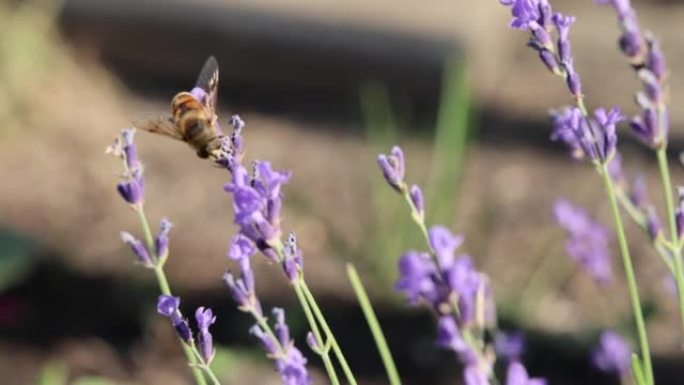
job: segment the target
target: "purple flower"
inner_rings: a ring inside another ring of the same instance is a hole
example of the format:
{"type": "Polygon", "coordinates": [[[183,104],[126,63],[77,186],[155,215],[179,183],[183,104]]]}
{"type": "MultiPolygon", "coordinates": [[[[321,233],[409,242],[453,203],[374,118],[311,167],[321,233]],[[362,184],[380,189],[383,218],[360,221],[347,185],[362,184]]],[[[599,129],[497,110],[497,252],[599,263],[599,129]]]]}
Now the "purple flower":
{"type": "Polygon", "coordinates": [[[254,244],[247,238],[241,234],[236,234],[231,240],[229,245],[228,252],[228,257],[233,260],[238,261],[246,258],[250,258],[256,251],[254,244]]]}
{"type": "Polygon", "coordinates": [[[587,158],[593,160],[599,160],[604,163],[608,161],[615,155],[617,142],[616,124],[623,119],[618,108],[613,108],[608,112],[601,108],[595,110],[593,118],[585,118],[577,107],[568,107],[562,110],[551,112],[553,127],[551,139],[555,141],[563,141],[568,145],[574,158],[578,159],[587,158]]]}
{"type": "Polygon", "coordinates": [[[425,210],[424,200],[422,192],[419,186],[413,184],[410,189],[410,195],[411,201],[415,209],[416,213],[420,219],[424,218],[424,214],[425,210]]]}
{"type": "Polygon", "coordinates": [[[160,222],[160,229],[158,234],[155,239],[155,252],[158,259],[162,262],[168,255],[169,233],[172,226],[172,223],[165,218],[160,222]]]}
{"type": "Polygon", "coordinates": [[[279,372],[283,384],[288,385],[307,385],[311,383],[306,366],[307,360],[298,349],[294,346],[294,342],[290,339],[289,330],[285,322],[285,315],[283,310],[278,308],[273,308],[273,314],[276,319],[275,326],[275,332],[277,340],[270,334],[261,329],[258,325],[254,325],[249,331],[258,338],[270,357],[275,359],[276,370],[279,372]]]}
{"type": "Polygon", "coordinates": [[[123,199],[128,203],[132,205],[138,205],[142,204],[144,191],[144,184],[142,168],[138,168],[128,173],[117,185],[117,190],[123,199]]]}
{"type": "Polygon", "coordinates": [[[445,268],[449,266],[453,263],[455,257],[454,255],[455,251],[463,242],[463,235],[453,235],[450,230],[443,226],[433,226],[428,232],[428,236],[431,247],[434,251],[440,264],[440,267],[445,268]]]}
{"type": "Polygon", "coordinates": [[[575,21],[576,20],[574,16],[569,16],[559,13],[555,13],[552,18],[552,20],[558,32],[559,36],[557,47],[558,45],[559,58],[561,62],[572,62],[572,57],[571,48],[569,38],[569,32],[570,28],[575,21]]]}
{"type": "MultiPolygon", "coordinates": [[[[656,241],[658,237],[662,236],[662,227],[661,223],[653,206],[648,206],[646,213],[646,225],[649,236],[652,241],[656,241]]],[[[679,221],[677,221],[677,222],[679,226],[679,221]]]]}
{"type": "Polygon", "coordinates": [[[433,304],[439,302],[441,295],[439,288],[439,284],[437,281],[437,270],[433,262],[428,254],[410,250],[400,257],[399,263],[400,277],[396,285],[396,290],[405,292],[409,303],[413,304],[417,303],[420,299],[424,299],[433,304]]]}
{"type": "Polygon", "coordinates": [[[199,350],[205,363],[208,364],[212,361],[215,352],[213,346],[213,338],[209,330],[210,326],[215,323],[216,319],[211,309],[202,307],[198,307],[196,311],[195,316],[199,330],[198,335],[199,350]]]}
{"type": "Polygon", "coordinates": [[[523,333],[518,331],[519,332],[512,332],[508,333],[500,332],[495,335],[495,347],[498,354],[504,357],[509,361],[519,361],[525,349],[525,337],[523,333]]]}
{"type": "Polygon", "coordinates": [[[378,156],[378,162],[384,177],[391,187],[402,194],[406,187],[404,180],[405,172],[404,154],[400,147],[394,146],[391,151],[390,155],[382,154],[378,156]]]}
{"type": "Polygon", "coordinates": [[[656,39],[652,37],[647,39],[649,51],[646,63],[647,68],[660,80],[663,80],[666,74],[666,67],[665,58],[659,43],[656,39]]]}
{"type": "Polygon", "coordinates": [[[122,148],[127,167],[131,170],[139,169],[140,165],[137,153],[137,149],[133,141],[134,137],[135,131],[134,129],[125,129],[121,131],[122,144],[122,148]]]}
{"type": "Polygon", "coordinates": [[[320,352],[320,346],[314,335],[311,331],[309,331],[306,336],[306,340],[307,344],[312,351],[316,352],[320,352]]]}
{"type": "Polygon", "coordinates": [[[448,286],[451,292],[457,295],[459,314],[459,321],[464,324],[467,324],[474,321],[476,316],[478,301],[478,293],[484,286],[479,274],[475,269],[471,258],[467,256],[463,256],[455,260],[452,265],[447,267],[444,272],[448,286]]]}
{"type": "Polygon", "coordinates": [[[464,340],[458,327],[453,317],[449,315],[439,317],[437,329],[437,344],[441,347],[454,351],[464,365],[473,365],[477,363],[477,356],[470,347],[464,340]]]}
{"type": "Polygon", "coordinates": [[[540,3],[545,2],[545,0],[542,1],[538,0],[500,0],[500,4],[511,7],[511,13],[513,17],[509,25],[512,28],[523,30],[527,30],[534,27],[539,26],[539,22],[541,17],[540,8],[540,3]]]}
{"type": "Polygon", "coordinates": [[[307,360],[295,346],[292,345],[287,348],[285,355],[276,359],[276,368],[280,375],[284,385],[307,385],[311,383],[306,366],[307,360]]]}
{"type": "Polygon", "coordinates": [[[251,267],[249,258],[241,258],[239,261],[241,272],[240,278],[236,280],[232,273],[228,272],[224,274],[223,279],[230,291],[233,298],[237,303],[240,310],[246,312],[254,312],[259,316],[263,315],[260,303],[256,296],[255,289],[254,275],[251,267]]]}
{"type": "Polygon", "coordinates": [[[147,249],[140,240],[136,239],[129,232],[121,231],[121,238],[123,242],[130,246],[134,253],[138,257],[138,261],[144,266],[150,268],[154,266],[147,249]]]}
{"type": "Polygon", "coordinates": [[[546,380],[541,378],[530,378],[524,366],[520,363],[515,361],[510,363],[508,367],[507,374],[506,385],[546,385],[546,380]]]}
{"type": "Polygon", "coordinates": [[[182,340],[188,343],[192,340],[192,334],[187,321],[183,318],[179,309],[180,303],[180,298],[168,295],[160,295],[158,300],[157,309],[159,314],[170,319],[177,334],[182,340]]]}
{"type": "Polygon", "coordinates": [[[568,238],[566,242],[566,251],[574,260],[584,267],[591,277],[599,284],[607,284],[613,281],[613,276],[608,245],[608,234],[605,228],[590,218],[584,210],[561,198],[555,202],[553,211],[557,223],[566,231],[568,238]]]}
{"type": "Polygon", "coordinates": [[[249,332],[259,340],[262,346],[267,353],[269,357],[276,357],[279,353],[281,348],[280,347],[278,341],[274,339],[271,335],[265,332],[261,327],[257,325],[253,325],[249,332]]]}
{"type": "Polygon", "coordinates": [[[488,374],[484,371],[476,364],[472,364],[465,368],[463,373],[465,385],[489,385],[490,383],[488,379],[488,374]]]}
{"type": "Polygon", "coordinates": [[[553,129],[550,137],[552,141],[560,141],[566,144],[570,150],[572,157],[576,159],[580,159],[584,158],[585,154],[584,148],[587,144],[581,142],[583,138],[580,131],[580,124],[582,117],[581,111],[577,108],[573,107],[567,107],[550,113],[553,129]]]}
{"type": "Polygon", "coordinates": [[[582,94],[581,89],[581,81],[579,75],[575,70],[572,61],[566,61],[560,63],[565,72],[565,77],[568,88],[571,93],[575,98],[579,98],[582,94]]]}
{"type": "Polygon", "coordinates": [[[235,223],[239,225],[241,234],[252,241],[268,257],[273,255],[266,251],[271,248],[270,244],[279,239],[281,234],[280,221],[280,213],[282,205],[282,199],[281,186],[289,181],[291,173],[272,170],[269,162],[257,161],[254,165],[254,174],[250,177],[243,166],[238,166],[233,170],[233,181],[225,186],[226,191],[233,194],[234,218],[235,223]]]}
{"type": "Polygon", "coordinates": [[[592,354],[592,362],[597,368],[605,372],[617,374],[621,376],[625,375],[630,371],[631,350],[629,345],[626,340],[617,333],[608,329],[601,334],[598,346],[594,350],[592,354]]]}
{"type": "Polygon", "coordinates": [[[117,190],[124,200],[128,203],[136,206],[142,204],[144,191],[143,168],[139,161],[136,147],[133,141],[135,130],[131,129],[123,129],[120,136],[116,138],[114,143],[107,148],[106,152],[114,155],[124,160],[124,172],[121,180],[117,185],[117,190]]]}

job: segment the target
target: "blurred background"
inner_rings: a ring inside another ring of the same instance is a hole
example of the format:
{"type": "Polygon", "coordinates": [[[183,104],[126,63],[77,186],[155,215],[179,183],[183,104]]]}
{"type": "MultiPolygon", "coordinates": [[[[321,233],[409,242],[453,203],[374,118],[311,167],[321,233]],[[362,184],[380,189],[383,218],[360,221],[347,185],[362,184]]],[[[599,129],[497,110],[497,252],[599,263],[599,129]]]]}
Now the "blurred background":
{"type": "MultiPolygon", "coordinates": [[[[429,223],[442,223],[466,235],[465,249],[492,278],[502,330],[525,330],[529,345],[524,359],[533,374],[548,377],[553,384],[618,382],[591,369],[588,354],[602,328],[630,331],[630,316],[624,281],[600,289],[574,266],[563,250],[563,233],[552,224],[551,205],[561,195],[588,207],[601,222],[609,224],[608,208],[602,198],[602,186],[589,167],[571,162],[563,147],[549,142],[548,109],[570,103],[564,85],[546,71],[526,45],[526,35],[507,29],[509,12],[496,1],[442,0],[388,0],[331,2],[318,0],[148,1],[62,0],[0,2],[0,371],[3,384],[187,384],[191,378],[168,322],[155,314],[156,284],[149,272],[134,265],[130,250],[120,243],[119,230],[138,232],[137,218],[114,191],[120,163],[103,152],[120,130],[137,117],[168,112],[173,94],[191,88],[206,57],[214,54],[220,65],[219,116],[224,125],[231,114],[239,113],[246,122],[247,158],[270,159],[276,168],[292,170],[295,175],[285,191],[285,230],[295,230],[304,253],[307,276],[362,384],[386,384],[384,372],[344,272],[345,262],[352,261],[361,271],[406,384],[459,384],[462,378],[455,358],[434,346],[434,323],[429,313],[406,306],[394,289],[397,259],[403,250],[422,246],[400,198],[386,187],[376,166],[376,156],[399,142],[408,156],[408,179],[425,187],[429,223]]],[[[252,319],[237,311],[220,277],[231,266],[224,253],[234,231],[229,197],[221,189],[228,175],[197,158],[184,144],[139,131],[135,139],[146,168],[146,210],[154,224],[166,216],[174,223],[167,273],[187,315],[199,305],[213,307],[219,318],[212,330],[220,347],[216,367],[225,384],[277,384],[280,380],[248,332],[252,319]]],[[[590,1],[555,0],[554,7],[579,18],[572,31],[573,48],[590,107],[619,105],[629,116],[636,112],[631,96],[640,86],[616,48],[618,32],[613,12],[590,1]]],[[[677,335],[679,324],[672,297],[663,286],[664,271],[637,227],[628,228],[647,311],[659,384],[676,384],[683,373],[677,335]]],[[[684,148],[684,77],[683,5],[678,1],[633,0],[643,25],[661,37],[671,73],[672,155],[684,148]]],[[[307,325],[280,271],[259,258],[256,264],[257,288],[266,306],[285,306],[297,343],[303,343],[307,325]]],[[[654,159],[625,132],[620,141],[629,175],[646,174],[654,197],[659,197],[654,159]]],[[[320,362],[302,345],[318,384],[324,382],[320,362]]],[[[675,184],[684,176],[675,162],[675,184]]],[[[614,254],[616,272],[622,271],[614,254]]]]}

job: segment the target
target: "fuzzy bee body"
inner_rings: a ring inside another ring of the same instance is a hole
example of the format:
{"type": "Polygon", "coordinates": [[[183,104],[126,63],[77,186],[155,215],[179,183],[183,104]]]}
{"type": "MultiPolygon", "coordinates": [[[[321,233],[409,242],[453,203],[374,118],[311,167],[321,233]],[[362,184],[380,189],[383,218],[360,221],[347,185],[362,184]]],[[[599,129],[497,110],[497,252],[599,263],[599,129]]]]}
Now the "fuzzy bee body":
{"type": "Polygon", "coordinates": [[[139,128],[150,132],[162,134],[185,142],[192,147],[200,158],[206,158],[217,155],[221,148],[221,140],[223,136],[216,124],[217,118],[215,110],[217,94],[218,78],[218,65],[214,58],[210,57],[206,62],[199,75],[196,86],[202,90],[203,94],[200,100],[195,92],[181,92],[175,95],[171,104],[172,115],[153,120],[142,122],[135,122],[134,125],[139,128]]]}

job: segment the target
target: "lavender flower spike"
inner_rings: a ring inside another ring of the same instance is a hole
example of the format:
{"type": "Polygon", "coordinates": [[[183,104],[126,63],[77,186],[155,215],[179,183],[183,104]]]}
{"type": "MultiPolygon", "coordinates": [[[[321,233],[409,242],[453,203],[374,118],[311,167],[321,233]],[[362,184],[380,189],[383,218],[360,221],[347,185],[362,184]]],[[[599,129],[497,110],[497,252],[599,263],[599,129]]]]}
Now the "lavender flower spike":
{"type": "Polygon", "coordinates": [[[158,300],[157,309],[158,313],[170,319],[177,334],[184,342],[189,343],[192,339],[192,333],[187,322],[183,317],[179,309],[180,303],[180,298],[168,295],[160,295],[158,300]]]}
{"type": "Polygon", "coordinates": [[[557,223],[566,231],[568,238],[566,242],[566,251],[574,260],[584,267],[591,277],[599,284],[607,284],[613,281],[613,274],[608,246],[608,234],[606,229],[598,223],[593,221],[583,209],[573,205],[568,201],[560,199],[554,205],[553,211],[557,223]]]}
{"type": "Polygon", "coordinates": [[[213,338],[209,330],[210,326],[215,323],[216,319],[211,309],[202,307],[198,307],[196,311],[195,315],[199,331],[198,336],[199,349],[205,364],[210,364],[215,354],[215,351],[213,347],[213,338]]]}
{"type": "Polygon", "coordinates": [[[405,171],[404,154],[400,147],[394,146],[389,155],[382,154],[378,156],[378,162],[384,177],[391,187],[402,194],[406,189],[406,185],[404,181],[405,171]]]}
{"type": "Polygon", "coordinates": [[[138,206],[142,204],[144,192],[143,167],[138,159],[137,152],[133,139],[135,130],[131,129],[125,129],[121,131],[121,135],[115,139],[114,143],[107,148],[106,152],[114,155],[124,160],[124,172],[122,176],[122,180],[117,184],[117,190],[124,200],[128,203],[134,206],[138,206]]]}
{"type": "Polygon", "coordinates": [[[289,330],[285,322],[285,315],[283,310],[279,308],[273,308],[273,314],[276,319],[275,330],[277,340],[267,333],[256,324],[250,329],[250,333],[257,337],[270,357],[275,359],[276,370],[279,372],[283,385],[307,385],[311,383],[306,366],[307,360],[298,349],[294,346],[294,342],[290,339],[289,330]]]}
{"type": "Polygon", "coordinates": [[[147,249],[140,240],[136,239],[129,232],[121,231],[121,238],[123,242],[130,246],[134,253],[138,258],[139,263],[146,267],[150,268],[154,267],[154,266],[147,249]]]}
{"type": "Polygon", "coordinates": [[[631,354],[631,350],[629,345],[626,340],[617,333],[608,329],[601,334],[599,344],[592,353],[592,362],[597,368],[605,372],[617,374],[623,376],[629,373],[631,354]]]}

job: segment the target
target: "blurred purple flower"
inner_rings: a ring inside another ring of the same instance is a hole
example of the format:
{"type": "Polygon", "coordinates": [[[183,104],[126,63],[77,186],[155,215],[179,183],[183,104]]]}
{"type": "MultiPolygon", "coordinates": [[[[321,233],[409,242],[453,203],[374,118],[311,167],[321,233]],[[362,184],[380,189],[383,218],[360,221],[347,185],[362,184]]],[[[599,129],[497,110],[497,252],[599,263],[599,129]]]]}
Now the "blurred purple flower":
{"type": "Polygon", "coordinates": [[[448,287],[452,293],[456,293],[457,297],[459,312],[459,321],[463,324],[467,324],[475,320],[477,308],[478,293],[483,286],[480,273],[475,270],[471,257],[463,256],[455,260],[453,264],[445,269],[444,273],[448,287]]]}
{"type": "Polygon", "coordinates": [[[154,266],[147,249],[140,240],[136,239],[129,232],[121,231],[121,238],[123,242],[130,246],[134,253],[138,257],[138,261],[144,266],[150,268],[154,266]]]}
{"type": "Polygon", "coordinates": [[[420,219],[424,218],[425,208],[423,195],[420,187],[416,185],[412,185],[410,189],[410,195],[411,201],[420,219]]]}
{"type": "Polygon", "coordinates": [[[250,258],[256,251],[254,244],[247,238],[241,234],[236,234],[231,240],[229,245],[228,252],[228,257],[233,260],[238,261],[246,258],[250,258]]]}
{"type": "Polygon", "coordinates": [[[161,220],[159,232],[155,238],[155,249],[156,257],[162,262],[168,255],[169,234],[172,224],[168,219],[165,218],[161,220]]]}
{"type": "Polygon", "coordinates": [[[223,279],[230,291],[233,298],[236,302],[240,310],[246,312],[253,312],[260,317],[262,314],[261,304],[256,296],[254,276],[250,263],[250,258],[244,257],[239,260],[241,275],[237,281],[231,272],[226,272],[223,277],[223,279]]]}
{"type": "Polygon", "coordinates": [[[401,193],[407,188],[404,181],[405,171],[405,165],[404,154],[401,148],[397,146],[393,146],[389,155],[382,154],[378,156],[378,163],[385,179],[395,190],[401,193]]]}
{"type": "Polygon", "coordinates": [[[282,267],[285,274],[292,284],[300,277],[300,271],[303,271],[303,262],[302,251],[298,248],[295,234],[291,232],[284,244],[282,267]]]}
{"type": "Polygon", "coordinates": [[[547,385],[547,380],[540,378],[530,378],[525,367],[521,363],[514,361],[509,364],[507,371],[506,385],[547,385]]]}
{"type": "Polygon", "coordinates": [[[270,359],[271,358],[275,357],[279,354],[280,348],[278,341],[274,339],[271,335],[265,332],[261,327],[257,325],[253,325],[249,332],[259,340],[270,359]]]}
{"type": "Polygon", "coordinates": [[[646,211],[646,225],[649,236],[652,241],[656,241],[662,234],[662,225],[658,217],[655,209],[653,206],[649,206],[646,211]]]}
{"type": "Polygon", "coordinates": [[[613,274],[610,261],[608,234],[605,228],[591,219],[583,209],[563,199],[559,199],[555,202],[553,210],[556,222],[567,232],[566,251],[574,260],[584,267],[590,276],[599,284],[607,284],[613,281],[613,274]]]}
{"type": "Polygon", "coordinates": [[[294,346],[294,342],[290,338],[288,326],[285,322],[285,315],[283,310],[279,308],[274,308],[272,312],[276,320],[275,325],[275,332],[277,340],[263,330],[258,325],[254,325],[249,331],[260,340],[269,357],[274,359],[277,370],[284,385],[307,385],[311,383],[306,366],[307,360],[298,349],[294,346]]]}
{"type": "Polygon", "coordinates": [[[135,129],[125,129],[121,131],[122,144],[122,148],[124,156],[128,169],[133,170],[140,168],[141,166],[138,159],[137,150],[133,140],[134,139],[135,129]]]}
{"type": "Polygon", "coordinates": [[[213,346],[213,338],[209,330],[210,326],[215,323],[216,319],[211,309],[202,307],[198,307],[196,311],[195,315],[199,331],[198,334],[198,338],[199,350],[205,363],[208,364],[212,362],[215,352],[213,346]]]}
{"type": "Polygon", "coordinates": [[[463,373],[465,385],[490,385],[488,378],[488,374],[480,368],[480,366],[476,364],[472,364],[467,366],[464,370],[463,373]]]}
{"type": "Polygon", "coordinates": [[[128,203],[135,206],[142,204],[144,191],[143,168],[139,161],[137,153],[137,149],[133,141],[135,129],[123,129],[119,137],[116,138],[114,143],[108,147],[106,152],[114,155],[124,160],[124,172],[121,180],[117,185],[117,190],[123,199],[128,203]]]}
{"type": "Polygon", "coordinates": [[[523,333],[519,331],[506,333],[502,332],[497,333],[495,337],[495,348],[498,355],[502,356],[509,361],[518,361],[520,360],[525,349],[525,337],[523,333]]]}
{"type": "Polygon", "coordinates": [[[117,185],[117,190],[123,199],[128,203],[132,205],[138,205],[142,204],[144,192],[144,183],[142,169],[140,168],[128,173],[123,178],[117,185]]]}
{"type": "Polygon", "coordinates": [[[556,13],[552,16],[552,20],[558,32],[559,36],[558,43],[557,43],[559,58],[561,62],[571,62],[572,58],[571,47],[569,39],[569,34],[570,28],[574,23],[576,19],[574,16],[568,16],[560,13],[556,13]]]}
{"type": "Polygon", "coordinates": [[[570,149],[573,157],[577,159],[587,158],[593,160],[599,160],[604,163],[610,160],[615,155],[617,142],[616,124],[624,118],[616,107],[608,111],[601,108],[595,110],[593,118],[585,118],[577,107],[567,107],[561,110],[551,112],[553,127],[551,137],[552,141],[563,141],[570,149]]]}
{"type": "Polygon", "coordinates": [[[243,166],[239,165],[233,170],[233,181],[225,186],[225,190],[233,195],[234,217],[235,223],[239,225],[241,234],[252,241],[267,257],[273,257],[273,253],[267,252],[273,242],[279,240],[281,235],[280,220],[280,213],[282,205],[282,199],[281,186],[289,181],[291,173],[272,170],[270,163],[265,161],[255,161],[254,166],[254,174],[250,177],[247,171],[243,166]]]}
{"type": "Polygon", "coordinates": [[[436,282],[437,273],[437,269],[429,255],[426,253],[421,253],[413,250],[409,250],[400,257],[399,262],[400,277],[396,285],[396,289],[405,293],[410,304],[416,304],[420,299],[424,299],[433,304],[438,303],[443,295],[440,291],[438,282],[436,282]]]}
{"type": "Polygon", "coordinates": [[[534,27],[541,27],[540,21],[541,17],[540,7],[540,3],[546,3],[546,0],[500,0],[500,3],[511,8],[511,13],[513,17],[509,25],[512,28],[523,30],[527,30],[534,27]]]}
{"type": "Polygon", "coordinates": [[[630,347],[626,340],[617,333],[610,330],[606,330],[601,334],[599,343],[592,353],[592,362],[597,368],[605,372],[617,374],[621,376],[628,374],[630,369],[631,353],[630,347]]]}
{"type": "Polygon", "coordinates": [[[447,315],[439,317],[437,328],[437,344],[441,347],[452,350],[456,353],[463,364],[467,366],[477,364],[477,357],[475,353],[464,340],[458,327],[454,319],[451,315],[447,315]]]}
{"type": "Polygon", "coordinates": [[[441,268],[445,268],[453,264],[455,256],[454,254],[456,250],[463,242],[463,235],[453,235],[450,230],[443,226],[434,226],[429,229],[428,234],[429,242],[437,257],[441,268]]]}
{"type": "Polygon", "coordinates": [[[160,295],[158,300],[157,309],[159,314],[170,319],[177,334],[182,340],[188,343],[192,340],[192,333],[186,320],[183,318],[179,308],[180,304],[180,298],[168,295],[160,295]]]}

